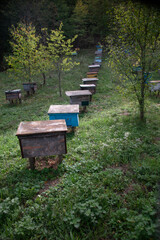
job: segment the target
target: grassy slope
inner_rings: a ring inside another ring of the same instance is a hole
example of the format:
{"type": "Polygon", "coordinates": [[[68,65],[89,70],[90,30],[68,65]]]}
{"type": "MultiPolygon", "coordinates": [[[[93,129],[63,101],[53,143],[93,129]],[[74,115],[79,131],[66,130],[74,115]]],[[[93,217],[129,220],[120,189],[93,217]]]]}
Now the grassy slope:
{"type": "MultiPolygon", "coordinates": [[[[160,106],[159,100],[154,97],[148,97],[147,121],[145,126],[140,124],[137,119],[138,113],[134,102],[119,95],[115,88],[115,78],[113,82],[110,73],[105,60],[99,74],[99,81],[96,94],[91,104],[88,108],[88,112],[80,115],[80,123],[75,134],[67,133],[67,143],[68,153],[64,156],[64,160],[57,170],[46,168],[32,172],[27,167],[28,163],[26,159],[21,159],[19,144],[15,134],[20,121],[41,120],[48,120],[47,112],[51,104],[69,104],[69,100],[63,93],[63,97],[59,99],[56,76],[53,72],[45,87],[40,87],[40,80],[38,92],[33,96],[23,98],[22,104],[9,105],[5,100],[4,91],[11,88],[22,88],[20,83],[11,81],[5,73],[1,73],[0,78],[2,85],[0,95],[0,104],[1,108],[0,117],[0,126],[1,130],[0,141],[1,145],[0,152],[0,221],[1,227],[0,239],[69,239],[92,239],[102,240],[113,239],[125,240],[142,239],[158,239],[155,235],[157,192],[157,184],[159,177],[160,161],[159,157],[160,139],[159,121],[160,117],[159,110],[160,106]],[[46,191],[40,194],[40,190],[46,187],[46,191]],[[127,116],[123,115],[124,111],[131,114],[127,116]]],[[[79,85],[88,70],[88,64],[91,64],[94,58],[94,50],[81,52],[77,58],[81,64],[70,72],[65,74],[63,80],[63,91],[79,89],[79,85]]],[[[157,78],[156,74],[152,76],[157,78]]]]}

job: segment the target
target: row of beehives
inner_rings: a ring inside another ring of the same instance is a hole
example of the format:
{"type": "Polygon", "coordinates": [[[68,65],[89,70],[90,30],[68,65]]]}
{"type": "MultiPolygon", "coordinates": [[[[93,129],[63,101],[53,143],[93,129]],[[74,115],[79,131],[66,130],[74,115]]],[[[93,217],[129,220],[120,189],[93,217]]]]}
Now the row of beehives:
{"type": "Polygon", "coordinates": [[[95,94],[96,90],[97,81],[98,81],[97,75],[101,65],[102,48],[97,45],[97,50],[95,53],[95,57],[94,64],[89,66],[89,71],[87,74],[87,78],[82,79],[83,83],[80,87],[80,90],[72,91],[66,91],[66,95],[70,97],[70,105],[51,105],[48,112],[49,118],[51,120],[45,121],[41,121],[21,122],[18,128],[16,135],[19,140],[21,150],[22,158],[29,158],[30,166],[31,170],[35,168],[35,157],[44,156],[48,156],[57,155],[57,163],[60,163],[62,160],[62,156],[67,153],[66,141],[66,137],[67,127],[71,127],[73,129],[79,125],[79,106],[83,106],[83,111],[92,99],[92,94],[95,94]]]}
{"type": "MultiPolygon", "coordinates": [[[[14,90],[9,90],[5,91],[6,100],[7,100],[11,103],[13,103],[14,99],[16,101],[19,101],[20,104],[21,102],[22,93],[21,95],[21,89],[16,89],[14,90]]],[[[34,82],[30,82],[26,83],[23,83],[23,87],[24,91],[28,94],[26,95],[34,94],[37,89],[37,84],[34,82]]],[[[80,50],[79,48],[75,48],[74,52],[71,54],[74,56],[76,56],[80,50]]]]}
{"type": "MultiPolygon", "coordinates": [[[[18,101],[17,100],[21,103],[21,89],[16,89],[14,90],[9,90],[5,91],[6,100],[7,100],[11,103],[13,103],[14,100],[18,101]]],[[[24,92],[25,90],[27,93],[27,95],[32,94],[34,94],[37,89],[37,84],[34,82],[30,82],[26,83],[23,83],[24,92]]]]}

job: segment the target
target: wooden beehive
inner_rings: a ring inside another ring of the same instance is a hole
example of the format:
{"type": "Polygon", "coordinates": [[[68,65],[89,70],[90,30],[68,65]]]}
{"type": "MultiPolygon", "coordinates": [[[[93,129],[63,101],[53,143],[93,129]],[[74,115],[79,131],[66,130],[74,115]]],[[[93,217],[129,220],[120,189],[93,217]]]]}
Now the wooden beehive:
{"type": "Polygon", "coordinates": [[[101,58],[102,54],[102,51],[95,51],[95,55],[98,56],[100,56],[101,58]]]}
{"type": "Polygon", "coordinates": [[[23,84],[24,92],[25,90],[28,94],[31,93],[35,93],[35,92],[37,89],[37,84],[34,82],[30,83],[30,82],[26,83],[23,83],[23,84]]]}
{"type": "Polygon", "coordinates": [[[99,79],[97,78],[83,78],[82,80],[83,84],[92,84],[97,85],[99,79]]]}
{"type": "Polygon", "coordinates": [[[19,100],[20,103],[21,101],[21,89],[17,89],[15,90],[11,90],[5,91],[6,100],[11,101],[9,102],[13,102],[13,100],[19,100]]]}
{"type": "Polygon", "coordinates": [[[149,87],[151,92],[156,92],[157,91],[159,95],[160,89],[160,80],[151,80],[153,81],[149,81],[149,87]]]}
{"type": "Polygon", "coordinates": [[[70,98],[70,104],[78,104],[82,106],[86,106],[89,105],[89,101],[91,100],[92,93],[88,90],[78,90],[76,91],[67,91],[65,92],[67,96],[71,97],[70,98]]]}
{"type": "Polygon", "coordinates": [[[87,72],[87,78],[93,78],[97,77],[98,73],[99,72],[87,72]]]}
{"type": "Polygon", "coordinates": [[[100,68],[100,65],[96,64],[92,65],[87,66],[89,67],[89,71],[93,73],[94,72],[98,72],[100,68]]]}
{"type": "Polygon", "coordinates": [[[81,84],[80,87],[81,90],[88,90],[93,94],[97,93],[96,92],[96,85],[94,84],[81,84]]]}
{"type": "Polygon", "coordinates": [[[48,111],[49,119],[52,120],[64,119],[66,122],[67,127],[77,127],[79,124],[79,105],[77,104],[75,105],[51,105],[48,111]]]}
{"type": "Polygon", "coordinates": [[[25,122],[21,122],[18,128],[16,135],[18,137],[20,145],[21,150],[22,158],[31,158],[41,156],[61,155],[67,153],[66,140],[66,134],[67,128],[65,120],[50,120],[46,121],[37,121],[25,122]]]}

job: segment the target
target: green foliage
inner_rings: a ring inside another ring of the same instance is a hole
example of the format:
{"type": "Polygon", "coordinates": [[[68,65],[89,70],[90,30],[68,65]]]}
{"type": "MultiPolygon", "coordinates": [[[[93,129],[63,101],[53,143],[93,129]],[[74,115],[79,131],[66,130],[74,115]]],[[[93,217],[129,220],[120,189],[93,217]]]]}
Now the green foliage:
{"type": "Polygon", "coordinates": [[[37,36],[36,35],[36,29],[31,24],[27,25],[22,23],[19,23],[17,27],[12,26],[11,33],[11,35],[12,39],[10,43],[12,48],[12,55],[11,55],[7,58],[6,59],[10,68],[9,71],[14,71],[17,75],[19,78],[23,78],[28,80],[30,83],[32,79],[32,76],[36,74],[36,65],[37,49],[37,45],[39,41],[39,37],[37,36]]]}
{"type": "Polygon", "coordinates": [[[130,94],[134,94],[137,100],[139,105],[140,115],[141,120],[144,120],[145,102],[145,98],[147,91],[148,86],[147,84],[148,80],[146,80],[151,72],[159,68],[160,40],[160,33],[159,12],[153,8],[149,8],[141,3],[134,3],[130,1],[125,4],[121,4],[118,8],[116,6],[112,12],[114,21],[114,27],[112,31],[113,36],[108,38],[108,44],[110,60],[110,65],[115,73],[118,74],[121,85],[119,87],[120,91],[130,94]],[[140,72],[135,68],[140,67],[140,72]]]}
{"type": "Polygon", "coordinates": [[[63,24],[61,22],[59,29],[57,30],[51,30],[51,33],[48,39],[48,50],[50,54],[50,60],[56,67],[57,73],[58,71],[59,90],[60,97],[62,96],[61,83],[61,75],[63,71],[68,71],[78,64],[75,60],[74,62],[71,56],[73,51],[73,43],[77,37],[78,36],[76,36],[71,39],[66,40],[64,33],[62,30],[62,28],[63,24]]]}

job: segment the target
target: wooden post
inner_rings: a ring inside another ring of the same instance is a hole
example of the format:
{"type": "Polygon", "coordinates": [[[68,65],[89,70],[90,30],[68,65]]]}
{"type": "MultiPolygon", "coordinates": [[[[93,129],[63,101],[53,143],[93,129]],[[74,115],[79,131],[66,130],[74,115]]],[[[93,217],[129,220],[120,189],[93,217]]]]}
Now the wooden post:
{"type": "Polygon", "coordinates": [[[72,127],[72,132],[75,132],[76,128],[77,127],[72,127]]]}
{"type": "Polygon", "coordinates": [[[63,155],[58,155],[58,160],[59,164],[62,163],[63,157],[63,155]]]}
{"type": "Polygon", "coordinates": [[[29,157],[30,169],[33,170],[35,169],[35,157],[31,157],[30,159],[29,157]]]}
{"type": "Polygon", "coordinates": [[[83,106],[83,110],[81,111],[86,112],[86,106],[83,106]]]}

